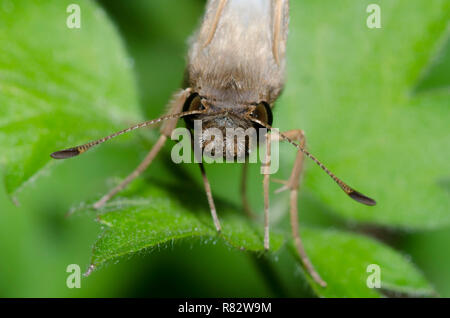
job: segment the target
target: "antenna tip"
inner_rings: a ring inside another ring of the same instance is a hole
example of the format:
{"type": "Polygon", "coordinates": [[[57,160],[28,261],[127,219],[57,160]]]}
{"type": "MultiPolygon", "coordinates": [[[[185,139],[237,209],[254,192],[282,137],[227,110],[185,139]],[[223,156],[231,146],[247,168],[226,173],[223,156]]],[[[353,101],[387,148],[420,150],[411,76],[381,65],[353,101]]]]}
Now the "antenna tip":
{"type": "Polygon", "coordinates": [[[52,158],[57,159],[65,159],[73,157],[79,155],[81,152],[77,149],[79,148],[69,148],[71,149],[67,149],[55,152],[50,155],[52,158]]]}
{"type": "Polygon", "coordinates": [[[354,190],[353,190],[347,194],[356,201],[363,204],[370,206],[372,206],[376,205],[376,201],[366,196],[359,192],[354,190]]]}

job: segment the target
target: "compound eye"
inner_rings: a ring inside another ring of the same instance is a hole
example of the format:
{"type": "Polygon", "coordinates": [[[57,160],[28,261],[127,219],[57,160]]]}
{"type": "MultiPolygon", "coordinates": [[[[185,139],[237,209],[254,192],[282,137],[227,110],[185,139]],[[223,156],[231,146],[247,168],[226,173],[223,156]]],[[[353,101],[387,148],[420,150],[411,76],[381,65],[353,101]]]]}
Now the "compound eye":
{"type": "MultiPolygon", "coordinates": [[[[186,100],[184,105],[183,108],[183,112],[190,111],[202,111],[206,109],[202,102],[202,97],[201,97],[196,93],[192,93],[186,100]]],[[[186,116],[185,115],[184,119],[188,128],[193,128],[193,121],[201,115],[198,114],[194,114],[186,116]]]]}
{"type": "Polygon", "coordinates": [[[260,102],[256,107],[252,113],[250,114],[253,118],[257,119],[266,124],[271,125],[272,123],[272,113],[269,105],[265,102],[260,102]]]}
{"type": "Polygon", "coordinates": [[[188,100],[186,106],[188,106],[187,109],[189,111],[200,110],[204,110],[205,108],[205,107],[202,102],[202,98],[197,94],[196,93],[192,95],[191,95],[188,100]]]}

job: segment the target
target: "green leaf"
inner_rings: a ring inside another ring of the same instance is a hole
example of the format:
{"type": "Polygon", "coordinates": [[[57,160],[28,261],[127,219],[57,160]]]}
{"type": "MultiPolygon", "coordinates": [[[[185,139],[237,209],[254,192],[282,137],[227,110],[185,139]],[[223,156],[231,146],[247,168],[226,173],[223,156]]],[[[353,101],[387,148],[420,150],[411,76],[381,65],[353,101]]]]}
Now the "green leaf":
{"type": "MultiPolygon", "coordinates": [[[[292,2],[287,85],[275,114],[275,125],[284,129],[303,128],[306,133],[309,150],[325,163],[336,174],[358,190],[377,199],[377,206],[369,208],[349,200],[321,170],[309,161],[304,180],[304,191],[312,191],[320,201],[326,202],[336,215],[361,223],[374,223],[386,226],[412,229],[435,228],[449,225],[448,193],[440,181],[449,177],[448,123],[450,119],[448,90],[422,95],[413,94],[416,84],[436,52],[449,33],[445,31],[449,19],[450,5],[448,1],[399,1],[377,1],[381,9],[381,29],[366,28],[366,7],[371,1],[298,1],[292,2]]],[[[445,76],[448,85],[449,72],[445,76]]]]}
{"type": "MultiPolygon", "coordinates": [[[[227,205],[216,199],[221,212],[220,217],[222,231],[219,235],[214,226],[207,203],[206,196],[200,202],[189,200],[194,195],[203,195],[202,190],[192,186],[197,191],[188,192],[176,186],[150,186],[141,180],[141,182],[137,182],[124,194],[107,204],[102,213],[98,217],[99,222],[104,225],[105,229],[93,249],[93,256],[91,262],[91,270],[107,262],[114,261],[124,256],[147,250],[151,250],[177,241],[181,239],[199,239],[203,242],[215,244],[217,239],[222,239],[231,246],[244,251],[258,252],[264,250],[263,243],[263,224],[259,226],[245,219],[236,208],[227,205]]],[[[283,236],[274,232],[271,236],[270,244],[273,251],[277,250],[283,242],[283,236]]]]}
{"type": "MultiPolygon", "coordinates": [[[[433,289],[416,267],[407,258],[396,251],[377,241],[360,235],[335,230],[305,229],[302,233],[307,251],[316,269],[328,284],[327,288],[322,288],[311,281],[314,290],[319,296],[326,297],[376,297],[386,295],[430,296],[435,295],[433,289]],[[367,284],[368,278],[376,272],[367,267],[372,264],[379,266],[381,283],[381,289],[369,288],[367,284]]],[[[291,250],[298,259],[297,255],[291,245],[291,250]]]]}
{"type": "MultiPolygon", "coordinates": [[[[322,4],[295,2],[292,6],[287,85],[286,90],[275,111],[275,117],[281,129],[303,128],[307,131],[309,148],[326,160],[337,173],[355,178],[350,184],[372,185],[374,191],[364,191],[378,199],[379,205],[376,210],[358,206],[347,198],[316,167],[309,165],[302,191],[330,206],[333,212],[350,219],[392,226],[416,227],[428,225],[419,207],[415,208],[421,219],[411,219],[399,201],[389,198],[388,203],[405,212],[397,216],[392,214],[390,205],[386,213],[380,212],[388,205],[378,193],[388,189],[377,178],[380,174],[379,170],[364,168],[369,159],[375,161],[380,150],[367,151],[371,143],[391,148],[383,156],[402,154],[396,142],[386,145],[386,135],[380,141],[379,130],[373,131],[393,109],[374,116],[381,95],[385,108],[400,105],[398,97],[409,92],[431,55],[434,46],[443,30],[444,20],[439,9],[432,5],[420,22],[431,26],[424,36],[422,29],[399,28],[408,36],[401,52],[410,59],[397,66],[398,60],[389,53],[392,45],[398,46],[396,26],[388,27],[386,17],[399,13],[400,25],[423,10],[413,3],[411,11],[402,9],[407,3],[400,3],[396,9],[388,3],[382,3],[383,30],[368,30],[365,25],[365,4],[327,2],[322,4]],[[373,57],[376,62],[386,60],[402,70],[403,64],[415,62],[416,66],[407,77],[398,79],[394,72],[385,73],[392,65],[374,65],[373,57]],[[408,52],[419,41],[423,47],[416,62],[416,49],[408,52]],[[351,137],[363,137],[367,141],[350,146],[351,137]],[[378,85],[389,92],[386,96],[377,94],[378,85]],[[355,113],[355,104],[364,106],[355,113]],[[331,137],[328,127],[334,128],[331,137]],[[364,117],[363,110],[371,115],[364,117]],[[349,141],[338,147],[343,140],[349,141]],[[401,82],[409,79],[408,85],[401,82]],[[380,48],[385,41],[386,48],[380,48]]],[[[113,200],[99,220],[106,228],[94,247],[92,264],[96,267],[106,262],[180,239],[197,237],[201,241],[216,236],[205,200],[197,206],[179,206],[176,200],[181,191],[168,191],[162,202],[158,187],[152,190],[141,189],[132,196],[121,194],[122,199],[113,200]]],[[[382,267],[382,279],[385,290],[417,295],[431,295],[433,291],[421,274],[401,255],[380,243],[360,236],[336,232],[305,231],[304,240],[314,264],[330,285],[324,292],[311,283],[319,296],[379,296],[380,292],[367,288],[365,282],[368,275],[365,271],[368,264],[377,263],[382,267]],[[343,258],[343,248],[353,257],[343,258]],[[328,254],[333,257],[333,262],[328,261],[328,254]],[[336,267],[341,273],[332,271],[336,267]],[[348,267],[352,271],[347,275],[348,267]]],[[[140,45],[133,34],[129,43],[137,59],[140,77],[159,81],[153,70],[178,59],[159,56],[156,52],[151,60],[146,52],[155,52],[155,42],[140,45]]],[[[237,187],[238,169],[228,166],[209,170],[214,191],[232,202],[239,202],[237,187]]],[[[142,93],[147,101],[162,100],[160,91],[146,81],[140,84],[142,93]]],[[[233,226],[227,226],[222,235],[232,246],[242,247],[238,233],[233,226]]],[[[425,203],[435,205],[434,219],[442,219],[442,198],[433,195],[425,203]]],[[[249,183],[254,190],[252,200],[261,202],[260,181],[256,178],[249,183]]],[[[409,190],[403,188],[407,182],[398,185],[393,182],[393,194],[403,193],[403,198],[409,198],[409,190]]],[[[254,236],[255,250],[262,248],[261,231],[240,234],[254,236]]],[[[231,217],[224,208],[218,208],[220,218],[226,225],[231,217]]],[[[308,205],[310,214],[325,209],[317,203],[308,205]]],[[[289,160],[283,160],[281,174],[289,175],[289,160]]],[[[232,208],[236,222],[247,224],[239,215],[242,211],[232,208]]],[[[184,205],[201,195],[200,190],[185,199],[184,205]]],[[[167,38],[161,45],[179,41],[164,33],[167,38]]],[[[114,8],[115,14],[126,9],[115,3],[114,8]]],[[[170,25],[158,25],[158,29],[165,31],[170,30],[170,25]]],[[[180,177],[178,183],[191,186],[190,182],[180,177]]],[[[165,73],[166,77],[177,78],[174,71],[165,73]]],[[[155,115],[159,112],[152,106],[149,112],[155,115]]],[[[425,109],[433,120],[439,117],[425,109]]],[[[146,7],[141,3],[137,5],[143,13],[146,7]]],[[[398,124],[392,132],[395,137],[399,129],[398,124]]],[[[159,24],[167,19],[159,15],[159,24]]],[[[149,175],[159,174],[150,168],[149,175]]],[[[397,163],[388,169],[399,169],[397,163]]],[[[390,177],[389,173],[381,174],[385,179],[390,177]]],[[[275,198],[273,206],[281,201],[275,198]]],[[[422,118],[422,114],[415,114],[416,118],[422,118]]],[[[287,209],[285,203],[281,217],[287,209]]],[[[130,32],[130,25],[123,26],[130,32]]],[[[409,161],[414,167],[418,163],[409,161]]],[[[424,173],[425,178],[431,177],[424,173]]]]}
{"type": "Polygon", "coordinates": [[[415,93],[420,93],[437,90],[449,90],[450,88],[450,28],[448,28],[446,33],[439,44],[438,49],[435,55],[430,62],[428,66],[423,70],[422,75],[415,88],[415,93]]]}
{"type": "MultiPolygon", "coordinates": [[[[217,234],[208,209],[206,199],[192,202],[188,200],[196,193],[201,193],[201,188],[194,185],[189,189],[184,189],[178,185],[165,184],[149,185],[140,180],[119,197],[110,202],[97,217],[104,228],[101,235],[93,247],[93,255],[88,273],[105,264],[146,251],[153,251],[176,243],[183,239],[189,239],[200,243],[215,244],[218,239],[222,239],[230,246],[244,251],[255,252],[263,251],[263,226],[245,220],[238,208],[216,199],[223,230],[221,234],[217,234]]],[[[317,270],[328,284],[327,288],[320,287],[308,277],[308,281],[317,295],[324,297],[375,297],[398,294],[414,296],[432,296],[436,293],[423,276],[407,258],[396,251],[377,241],[363,236],[336,230],[315,229],[307,228],[302,231],[303,240],[308,254],[317,270]],[[372,272],[366,272],[369,264],[379,265],[381,275],[381,289],[372,289],[367,286],[367,279],[372,272]]],[[[276,253],[283,242],[283,236],[272,230],[271,235],[271,253],[276,253]]],[[[300,265],[300,260],[290,238],[289,233],[285,233],[289,245],[289,249],[300,265]]]]}
{"type": "Polygon", "coordinates": [[[67,27],[66,20],[69,15],[65,10],[72,1],[19,1],[1,0],[0,5],[0,142],[2,149],[0,156],[0,165],[6,190],[10,195],[14,195],[28,181],[32,181],[51,160],[49,154],[56,150],[76,145],[89,140],[96,136],[101,136],[123,126],[125,121],[135,121],[138,116],[136,89],[129,60],[115,29],[108,20],[103,10],[90,1],[78,1],[81,11],[81,29],[71,29],[67,27]]]}
{"type": "MultiPolygon", "coordinates": [[[[420,95],[412,94],[444,31],[448,6],[447,2],[438,0],[426,4],[419,1],[381,1],[383,29],[370,31],[365,25],[367,1],[350,1],[292,2],[287,87],[275,110],[275,125],[282,130],[302,128],[306,131],[309,149],[346,181],[379,200],[376,208],[362,207],[351,201],[315,166],[308,164],[299,202],[301,215],[323,213],[326,225],[333,221],[328,212],[352,221],[408,228],[429,228],[450,224],[450,217],[446,210],[447,195],[441,181],[448,169],[448,149],[442,147],[448,138],[448,97],[445,93],[420,95]]],[[[81,1],[82,29],[68,29],[65,24],[67,1],[50,2],[12,1],[0,0],[0,43],[4,43],[0,56],[0,142],[3,149],[0,161],[8,194],[14,194],[46,166],[52,151],[81,143],[111,132],[138,117],[136,94],[130,63],[116,32],[99,8],[91,2],[81,1]]],[[[221,238],[232,247],[254,252],[262,251],[262,224],[248,221],[235,203],[239,201],[239,167],[223,165],[210,174],[223,231],[217,235],[212,221],[201,184],[179,173],[191,167],[178,168],[174,173],[150,168],[151,180],[142,178],[108,204],[97,218],[104,229],[94,246],[91,270],[111,261],[186,239],[212,243],[221,238]],[[154,175],[160,176],[164,183],[155,181],[154,175]]],[[[397,252],[376,241],[358,235],[332,231],[305,229],[303,241],[316,268],[329,285],[323,291],[310,282],[319,296],[380,296],[379,292],[365,286],[367,264],[380,264],[384,290],[416,295],[432,295],[432,289],[412,264],[397,252]]],[[[140,81],[140,89],[151,114],[156,114],[168,99],[164,94],[173,90],[153,67],[159,65],[164,77],[175,83],[183,53],[176,51],[167,54],[148,49],[148,40],[144,31],[137,36],[128,36],[141,80],[151,77],[158,85],[156,89],[140,81]]],[[[271,232],[271,250],[276,251],[290,234],[284,230],[279,235],[278,219],[287,219],[287,199],[282,196],[272,201],[271,212],[275,220],[271,232]]],[[[167,7],[157,19],[157,30],[164,30],[168,48],[178,48],[186,28],[173,29],[173,12],[167,7]]],[[[250,180],[252,205],[260,212],[262,199],[260,177],[250,180]]],[[[281,177],[288,176],[294,152],[288,147],[282,149],[281,177]]],[[[141,1],[138,12],[148,8],[141,1]]],[[[165,0],[154,8],[166,8],[165,0]]],[[[179,17],[186,13],[178,8],[179,17]]]]}

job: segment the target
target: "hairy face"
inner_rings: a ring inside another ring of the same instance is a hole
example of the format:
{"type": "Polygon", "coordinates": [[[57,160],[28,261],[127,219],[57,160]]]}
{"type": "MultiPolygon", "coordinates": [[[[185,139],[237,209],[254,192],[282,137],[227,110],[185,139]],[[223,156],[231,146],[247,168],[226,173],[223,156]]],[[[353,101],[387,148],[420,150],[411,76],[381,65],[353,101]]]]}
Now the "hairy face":
{"type": "Polygon", "coordinates": [[[266,103],[262,103],[254,105],[232,105],[232,103],[209,103],[207,99],[199,96],[195,93],[188,98],[184,107],[184,111],[195,110],[203,110],[205,113],[190,116],[185,118],[187,126],[194,131],[194,142],[198,143],[204,155],[215,158],[221,157],[229,159],[245,159],[258,143],[258,128],[262,127],[251,120],[251,118],[258,119],[267,124],[271,124],[271,117],[270,108],[266,103]]]}
{"type": "Polygon", "coordinates": [[[204,154],[211,157],[216,157],[221,156],[225,158],[240,159],[247,157],[250,152],[255,146],[257,142],[257,132],[251,121],[241,119],[241,118],[227,114],[211,117],[205,116],[201,123],[201,132],[195,140],[201,147],[204,154]]]}

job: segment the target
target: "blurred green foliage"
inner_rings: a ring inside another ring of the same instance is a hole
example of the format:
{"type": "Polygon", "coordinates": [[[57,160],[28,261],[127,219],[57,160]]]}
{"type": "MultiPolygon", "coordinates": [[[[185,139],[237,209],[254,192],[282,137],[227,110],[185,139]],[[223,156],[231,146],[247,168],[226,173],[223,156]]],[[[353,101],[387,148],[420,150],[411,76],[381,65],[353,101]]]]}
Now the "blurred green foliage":
{"type": "Polygon", "coordinates": [[[71,2],[62,2],[57,5],[52,1],[30,2],[5,0],[2,4],[0,41],[2,41],[2,92],[0,99],[2,106],[2,131],[0,143],[4,148],[1,157],[6,191],[13,196],[26,182],[33,179],[40,169],[44,167],[52,158],[41,155],[65,146],[67,142],[79,143],[100,130],[103,134],[118,128],[118,121],[138,119],[137,94],[129,60],[122,43],[105,13],[94,4],[87,1],[83,7],[83,32],[75,32],[60,21],[67,13],[60,11],[68,6],[71,2]],[[43,22],[43,13],[47,16],[43,22]]]}
{"type": "MultiPolygon", "coordinates": [[[[0,194],[0,296],[292,296],[375,297],[381,294],[365,287],[366,266],[372,262],[381,265],[384,292],[432,296],[433,290],[422,274],[430,281],[440,295],[450,296],[450,260],[441,249],[449,242],[449,229],[438,229],[449,225],[448,196],[448,144],[449,60],[448,22],[449,4],[444,1],[380,1],[383,29],[370,31],[365,25],[367,2],[292,1],[287,87],[275,110],[275,125],[281,129],[303,128],[307,132],[309,148],[339,174],[379,200],[375,210],[359,206],[344,197],[316,166],[308,165],[300,197],[300,216],[305,244],[315,265],[330,285],[326,290],[319,289],[304,275],[289,240],[286,194],[271,197],[274,247],[281,244],[280,232],[288,243],[268,256],[240,251],[230,246],[261,249],[261,224],[246,221],[240,208],[239,165],[207,166],[221,219],[225,222],[227,243],[215,236],[201,185],[196,165],[174,166],[165,151],[145,174],[100,215],[102,230],[94,221],[94,212],[84,208],[86,200],[94,200],[134,168],[154,141],[156,133],[144,132],[116,140],[82,157],[59,164],[48,164],[50,151],[101,136],[139,118],[139,103],[147,119],[158,116],[182,80],[187,39],[198,23],[205,2],[192,0],[176,1],[80,1],[83,25],[79,31],[65,28],[67,1],[39,1],[39,6],[23,1],[1,0],[0,5],[0,44],[0,73],[0,144],[4,150],[0,156],[5,194],[0,194]],[[82,289],[72,291],[65,286],[67,264],[76,263],[87,269],[91,255],[94,265],[114,258],[117,264],[104,267],[82,281],[82,289]],[[393,250],[382,243],[347,230],[374,235],[397,250],[393,250]],[[73,205],[78,212],[66,219],[63,215],[73,205]],[[22,206],[15,207],[8,196],[17,196],[22,206]],[[188,239],[198,227],[201,238],[188,239]],[[52,174],[38,179],[36,174],[52,174]],[[142,256],[129,259],[136,252],[142,256]]],[[[250,197],[255,210],[262,211],[261,177],[256,166],[251,168],[250,197]]],[[[283,146],[281,176],[287,178],[294,154],[292,148],[283,146]]]]}

